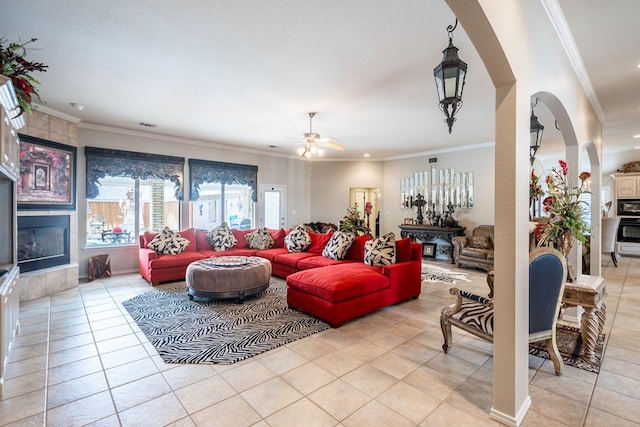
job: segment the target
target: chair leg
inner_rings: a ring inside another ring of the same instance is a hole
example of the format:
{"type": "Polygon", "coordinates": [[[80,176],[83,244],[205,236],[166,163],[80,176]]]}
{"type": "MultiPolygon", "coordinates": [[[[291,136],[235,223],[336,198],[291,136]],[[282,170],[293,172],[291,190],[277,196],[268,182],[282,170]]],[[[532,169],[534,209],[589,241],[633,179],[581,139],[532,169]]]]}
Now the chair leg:
{"type": "Polygon", "coordinates": [[[553,363],[556,375],[562,375],[563,367],[564,365],[556,343],[555,336],[546,341],[546,348],[548,352],[553,363]]]}
{"type": "Polygon", "coordinates": [[[615,252],[616,251],[612,252],[611,253],[611,257],[615,267],[617,268],[617,258],[615,252]]]}
{"type": "Polygon", "coordinates": [[[444,341],[442,347],[445,355],[451,347],[452,341],[452,335],[451,324],[445,316],[441,315],[440,320],[441,327],[443,335],[444,341]]]}

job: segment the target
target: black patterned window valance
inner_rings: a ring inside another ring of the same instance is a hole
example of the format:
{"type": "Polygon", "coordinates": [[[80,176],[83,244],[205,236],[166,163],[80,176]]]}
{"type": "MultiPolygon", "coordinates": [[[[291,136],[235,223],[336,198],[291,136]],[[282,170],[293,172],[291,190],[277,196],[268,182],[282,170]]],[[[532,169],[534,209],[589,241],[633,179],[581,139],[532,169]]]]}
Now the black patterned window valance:
{"type": "Polygon", "coordinates": [[[86,165],[86,197],[91,200],[99,195],[99,180],[106,177],[130,177],[134,179],[159,179],[168,180],[174,183],[175,195],[176,200],[183,200],[183,190],[185,158],[119,150],[90,147],[85,147],[86,165]]]}
{"type": "Polygon", "coordinates": [[[253,165],[248,165],[193,159],[189,159],[190,177],[191,190],[190,193],[190,201],[198,200],[200,191],[200,185],[204,183],[208,183],[212,182],[226,184],[237,184],[246,185],[250,187],[252,191],[252,200],[257,203],[257,177],[258,167],[253,165]]]}

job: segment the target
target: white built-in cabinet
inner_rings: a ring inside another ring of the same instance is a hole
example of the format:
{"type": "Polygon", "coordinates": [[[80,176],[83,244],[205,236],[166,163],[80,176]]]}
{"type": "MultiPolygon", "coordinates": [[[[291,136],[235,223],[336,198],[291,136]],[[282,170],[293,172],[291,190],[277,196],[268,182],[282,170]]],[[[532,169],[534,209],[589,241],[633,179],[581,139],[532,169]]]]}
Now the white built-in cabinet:
{"type": "Polygon", "coordinates": [[[18,113],[21,112],[11,80],[0,74],[0,205],[0,246],[0,312],[0,399],[2,395],[6,367],[12,342],[19,329],[19,315],[20,293],[18,286],[19,268],[17,264],[17,191],[16,183],[19,175],[19,160],[20,144],[17,130],[24,125],[24,117],[18,113]]]}
{"type": "Polygon", "coordinates": [[[637,174],[633,173],[628,173],[624,174],[615,174],[615,178],[616,198],[640,198],[640,173],[637,174]]]}

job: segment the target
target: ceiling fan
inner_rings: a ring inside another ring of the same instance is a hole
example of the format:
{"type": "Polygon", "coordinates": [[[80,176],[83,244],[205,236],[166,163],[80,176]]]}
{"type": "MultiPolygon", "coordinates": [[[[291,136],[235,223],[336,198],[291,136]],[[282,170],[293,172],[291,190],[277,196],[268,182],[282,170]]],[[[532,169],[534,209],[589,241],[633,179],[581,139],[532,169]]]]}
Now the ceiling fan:
{"type": "Polygon", "coordinates": [[[309,112],[308,114],[310,122],[309,132],[303,133],[303,138],[302,138],[304,146],[297,149],[298,154],[303,157],[309,158],[313,156],[321,156],[324,152],[323,147],[339,150],[344,150],[345,146],[336,143],[336,138],[330,137],[321,138],[319,134],[312,131],[312,120],[316,113],[317,112],[309,112]]]}

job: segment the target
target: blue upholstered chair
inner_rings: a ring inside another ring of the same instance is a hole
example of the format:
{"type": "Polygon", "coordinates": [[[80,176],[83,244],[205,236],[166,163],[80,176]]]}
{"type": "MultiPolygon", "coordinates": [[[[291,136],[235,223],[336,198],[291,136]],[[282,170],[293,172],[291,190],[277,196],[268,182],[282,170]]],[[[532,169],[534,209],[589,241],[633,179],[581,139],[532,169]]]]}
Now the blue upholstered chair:
{"type": "MultiPolygon", "coordinates": [[[[547,247],[541,247],[530,252],[529,261],[529,342],[545,341],[547,350],[553,363],[556,375],[562,375],[563,363],[556,342],[556,323],[559,313],[567,271],[565,257],[557,250],[547,247]]],[[[452,326],[456,326],[470,333],[493,343],[494,321],[493,300],[452,287],[449,292],[457,297],[455,303],[442,309],[440,321],[444,339],[443,349],[446,354],[452,345],[452,326]]]]}

